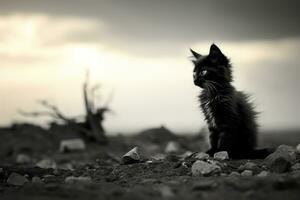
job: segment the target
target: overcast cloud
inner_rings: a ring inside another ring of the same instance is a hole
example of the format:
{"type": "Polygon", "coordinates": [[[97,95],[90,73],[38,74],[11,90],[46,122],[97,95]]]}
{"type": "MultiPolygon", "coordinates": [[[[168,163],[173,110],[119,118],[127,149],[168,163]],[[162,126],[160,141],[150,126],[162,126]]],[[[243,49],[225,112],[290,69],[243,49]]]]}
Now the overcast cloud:
{"type": "Polygon", "coordinates": [[[99,41],[100,38],[111,45],[124,49],[130,49],[134,52],[152,53],[156,52],[166,54],[168,49],[171,53],[178,52],[178,48],[185,47],[199,41],[222,41],[226,40],[233,41],[256,40],[273,40],[285,38],[296,37],[300,35],[300,27],[299,25],[300,13],[298,9],[300,6],[300,1],[294,0],[280,1],[282,0],[268,0],[264,1],[256,0],[249,1],[229,0],[222,1],[218,0],[189,0],[185,1],[177,0],[110,0],[71,0],[52,1],[42,0],[28,0],[24,1],[14,0],[0,2],[0,11],[2,14],[23,13],[31,13],[45,14],[56,16],[72,17],[93,19],[104,24],[103,30],[99,31],[99,36],[74,33],[74,37],[79,40],[92,40],[99,41]],[[159,48],[153,44],[161,44],[159,48]]]}
{"type": "Polygon", "coordinates": [[[64,0],[57,1],[35,0],[14,0],[4,1],[0,0],[0,87],[1,103],[6,106],[0,107],[0,123],[8,123],[17,118],[16,109],[36,110],[36,99],[46,98],[53,99],[64,112],[72,116],[83,113],[81,90],[81,86],[86,68],[91,67],[93,81],[102,81],[106,94],[114,87],[116,94],[111,106],[118,114],[107,118],[106,126],[110,132],[133,130],[164,124],[175,130],[198,131],[204,123],[196,98],[200,90],[193,86],[191,72],[192,66],[188,59],[189,55],[189,46],[203,54],[207,53],[211,43],[216,42],[225,54],[232,59],[236,87],[251,93],[261,114],[259,119],[262,128],[284,128],[299,127],[300,121],[299,93],[300,77],[299,63],[300,41],[299,13],[300,1],[294,0],[283,1],[277,0],[258,1],[218,0],[191,1],[169,0],[64,0]]]}

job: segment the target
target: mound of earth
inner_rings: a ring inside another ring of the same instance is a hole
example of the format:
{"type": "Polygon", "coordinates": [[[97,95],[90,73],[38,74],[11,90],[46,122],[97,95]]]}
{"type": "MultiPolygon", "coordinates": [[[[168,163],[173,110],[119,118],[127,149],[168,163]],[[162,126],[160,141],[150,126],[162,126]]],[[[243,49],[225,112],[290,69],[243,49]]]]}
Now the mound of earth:
{"type": "MultiPolygon", "coordinates": [[[[203,144],[203,138],[192,136],[179,136],[164,128],[160,128],[147,130],[136,136],[120,136],[110,137],[109,145],[101,146],[95,143],[89,143],[76,150],[75,146],[72,151],[59,151],[59,142],[54,136],[43,150],[35,147],[43,144],[36,144],[37,140],[26,140],[27,146],[32,146],[28,152],[21,149],[14,150],[14,154],[2,154],[0,159],[0,199],[26,199],[79,199],[157,199],[290,199],[300,199],[300,148],[281,144],[272,155],[263,160],[232,160],[228,157],[227,152],[219,152],[213,158],[202,152],[202,147],[196,148],[196,143],[203,144]],[[168,150],[167,146],[171,146],[168,150]]],[[[9,129],[3,134],[7,143],[15,144],[11,141],[22,141],[23,136],[9,129]]],[[[43,141],[52,136],[46,131],[39,141],[43,141]]],[[[29,138],[35,138],[38,131],[44,132],[45,130],[35,129],[34,137],[27,132],[29,138]]],[[[7,145],[1,147],[4,151],[7,145]]]]}

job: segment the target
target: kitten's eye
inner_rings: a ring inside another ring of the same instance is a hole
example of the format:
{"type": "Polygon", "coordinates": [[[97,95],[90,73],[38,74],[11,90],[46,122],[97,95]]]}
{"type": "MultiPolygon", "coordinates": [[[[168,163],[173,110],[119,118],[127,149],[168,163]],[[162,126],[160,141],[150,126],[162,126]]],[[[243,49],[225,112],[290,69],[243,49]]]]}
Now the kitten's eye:
{"type": "Polygon", "coordinates": [[[202,70],[201,72],[200,70],[200,75],[203,76],[205,76],[207,74],[207,70],[202,70]]]}

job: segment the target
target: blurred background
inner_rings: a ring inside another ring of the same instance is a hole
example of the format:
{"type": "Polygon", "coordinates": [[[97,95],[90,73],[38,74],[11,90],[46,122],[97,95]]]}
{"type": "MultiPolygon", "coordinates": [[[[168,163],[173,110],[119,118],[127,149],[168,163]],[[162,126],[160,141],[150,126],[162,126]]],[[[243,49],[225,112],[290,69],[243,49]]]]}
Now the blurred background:
{"type": "Polygon", "coordinates": [[[84,114],[82,87],[87,69],[90,69],[91,82],[100,82],[103,102],[113,90],[114,94],[110,106],[116,114],[108,114],[104,126],[109,134],[131,132],[154,126],[164,125],[177,133],[189,133],[198,132],[205,125],[197,98],[200,89],[193,85],[192,76],[193,66],[189,59],[190,47],[202,54],[207,54],[211,43],[216,43],[227,56],[231,58],[234,71],[234,85],[239,89],[250,93],[260,114],[259,119],[261,130],[295,130],[300,128],[300,93],[298,88],[300,84],[299,51],[300,53],[299,1],[295,0],[282,1],[276,0],[261,1],[257,0],[247,1],[229,0],[225,1],[209,0],[197,1],[159,0],[88,0],[56,1],[34,0],[21,1],[17,0],[1,1],[0,6],[0,124],[4,126],[15,122],[34,121],[39,124],[45,124],[47,119],[39,118],[31,119],[20,116],[16,110],[21,109],[32,111],[39,109],[37,99],[48,99],[55,103],[66,116],[75,116],[84,114]]]}

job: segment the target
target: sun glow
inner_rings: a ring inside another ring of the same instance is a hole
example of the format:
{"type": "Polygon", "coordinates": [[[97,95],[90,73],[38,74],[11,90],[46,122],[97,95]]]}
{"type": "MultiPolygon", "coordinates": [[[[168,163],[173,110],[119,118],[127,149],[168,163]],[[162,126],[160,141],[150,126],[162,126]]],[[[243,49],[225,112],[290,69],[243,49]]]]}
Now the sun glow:
{"type": "MultiPolygon", "coordinates": [[[[0,52],[1,66],[0,79],[1,103],[6,106],[0,108],[0,113],[4,113],[1,121],[9,122],[16,117],[16,108],[35,108],[35,99],[48,98],[55,99],[62,108],[66,108],[69,113],[80,114],[82,105],[81,88],[87,69],[91,70],[91,81],[101,83],[108,94],[114,87],[116,96],[112,105],[119,115],[106,123],[109,130],[115,130],[122,128],[138,128],[165,123],[171,127],[185,126],[190,130],[195,130],[201,126],[196,100],[198,89],[192,85],[192,65],[188,59],[189,53],[188,48],[184,51],[175,55],[167,55],[162,57],[138,55],[123,51],[111,45],[105,38],[98,37],[91,42],[88,37],[101,35],[101,31],[105,28],[105,24],[91,20],[75,18],[57,18],[45,15],[13,15],[9,16],[0,16],[0,52]]],[[[273,117],[284,112],[289,113],[291,109],[285,103],[279,112],[272,107],[271,100],[278,96],[276,90],[268,90],[261,86],[262,79],[274,89],[274,84],[287,87],[282,91],[288,91],[288,81],[281,82],[272,78],[266,79],[263,74],[267,67],[279,75],[283,67],[272,68],[271,65],[288,61],[292,64],[298,62],[297,53],[300,49],[300,39],[289,39],[275,41],[231,42],[216,43],[221,47],[222,51],[232,59],[234,65],[235,85],[250,92],[254,91],[258,99],[261,99],[262,105],[269,114],[265,118],[265,122],[271,124],[273,117]]],[[[200,42],[192,48],[204,54],[208,52],[210,42],[200,42]]],[[[281,101],[293,103],[293,97],[281,101]]]]}

